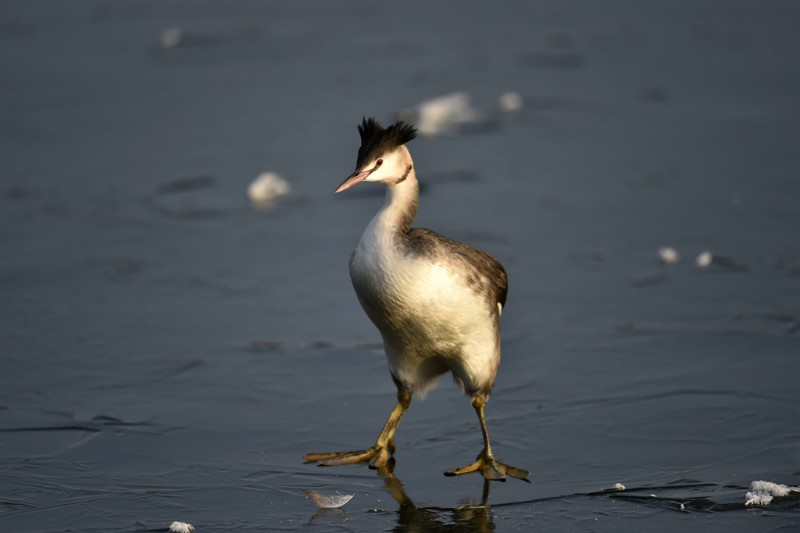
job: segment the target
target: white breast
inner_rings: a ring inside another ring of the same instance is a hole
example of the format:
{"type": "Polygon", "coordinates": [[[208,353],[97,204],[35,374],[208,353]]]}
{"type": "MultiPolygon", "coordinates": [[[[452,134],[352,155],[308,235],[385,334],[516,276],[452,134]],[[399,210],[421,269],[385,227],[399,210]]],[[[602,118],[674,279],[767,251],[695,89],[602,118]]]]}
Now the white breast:
{"type": "Polygon", "coordinates": [[[474,390],[493,380],[499,360],[498,315],[493,307],[487,307],[485,298],[464,283],[463,278],[443,264],[431,261],[429,257],[404,254],[391,244],[382,242],[378,236],[366,232],[354,253],[350,268],[354,288],[365,311],[381,332],[384,340],[390,369],[397,379],[419,392],[433,384],[437,375],[449,369],[467,390],[474,390]],[[442,362],[447,367],[442,369],[430,368],[423,363],[432,358],[442,362]]]}

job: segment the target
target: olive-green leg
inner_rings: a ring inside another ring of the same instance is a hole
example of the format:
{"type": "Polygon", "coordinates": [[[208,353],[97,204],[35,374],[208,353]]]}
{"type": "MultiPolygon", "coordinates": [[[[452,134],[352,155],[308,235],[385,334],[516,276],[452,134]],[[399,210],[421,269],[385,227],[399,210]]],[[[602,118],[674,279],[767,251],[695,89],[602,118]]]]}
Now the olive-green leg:
{"type": "Polygon", "coordinates": [[[393,438],[395,432],[401,420],[411,401],[411,393],[404,391],[398,391],[397,398],[397,403],[383,427],[374,446],[364,450],[326,453],[309,453],[304,455],[304,461],[311,463],[317,462],[322,466],[337,466],[350,464],[369,463],[370,468],[379,468],[385,466],[389,457],[393,455],[395,449],[393,438]]]}
{"type": "Polygon", "coordinates": [[[480,472],[486,480],[492,480],[505,481],[507,475],[528,482],[529,471],[502,463],[494,458],[491,448],[487,427],[484,414],[484,409],[486,401],[486,396],[482,395],[477,395],[473,400],[472,404],[477,414],[479,419],[484,442],[484,447],[473,463],[444,473],[445,476],[457,476],[475,472],[480,472]]]}

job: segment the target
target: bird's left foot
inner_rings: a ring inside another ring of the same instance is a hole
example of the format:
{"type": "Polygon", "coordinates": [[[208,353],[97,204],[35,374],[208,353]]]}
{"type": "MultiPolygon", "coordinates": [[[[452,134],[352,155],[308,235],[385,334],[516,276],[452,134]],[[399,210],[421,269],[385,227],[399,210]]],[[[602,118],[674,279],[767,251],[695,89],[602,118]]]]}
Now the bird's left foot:
{"type": "Polygon", "coordinates": [[[304,455],[304,461],[308,463],[319,463],[320,466],[339,466],[343,465],[368,463],[370,468],[375,469],[383,467],[387,464],[389,458],[394,452],[394,445],[392,441],[389,441],[386,446],[376,445],[364,450],[326,453],[309,453],[304,455]]]}
{"type": "Polygon", "coordinates": [[[529,471],[509,465],[503,463],[498,461],[484,450],[472,464],[452,470],[444,472],[444,476],[458,476],[475,472],[480,472],[483,477],[488,480],[505,481],[507,475],[524,481],[530,483],[529,477],[529,471]]]}

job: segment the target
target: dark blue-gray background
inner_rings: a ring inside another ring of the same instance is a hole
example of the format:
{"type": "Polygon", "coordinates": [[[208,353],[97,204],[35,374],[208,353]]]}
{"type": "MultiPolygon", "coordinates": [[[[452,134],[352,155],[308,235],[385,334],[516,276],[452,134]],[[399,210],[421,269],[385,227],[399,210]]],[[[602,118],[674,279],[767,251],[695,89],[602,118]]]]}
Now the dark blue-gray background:
{"type": "Polygon", "coordinates": [[[800,53],[798,4],[790,1],[404,2],[16,1],[0,5],[0,529],[7,531],[158,530],[176,519],[194,523],[198,531],[326,529],[361,531],[449,528],[456,530],[771,530],[798,524],[797,510],[786,505],[748,512],[740,507],[753,479],[800,486],[800,412],[797,401],[800,258],[800,53]],[[490,127],[467,134],[414,140],[409,146],[425,188],[417,224],[484,248],[505,263],[510,279],[501,369],[487,414],[499,459],[532,470],[532,483],[493,484],[487,511],[449,511],[482,495],[481,478],[442,478],[441,471],[470,461],[480,449],[480,433],[469,402],[446,377],[425,401],[415,401],[397,434],[397,476],[417,508],[401,507],[367,467],[323,469],[301,463],[302,453],[370,445],[394,402],[394,391],[373,326],[361,312],[348,280],[347,259],[361,232],[382,201],[378,185],[333,196],[334,187],[353,170],[358,140],[355,124],[366,114],[388,121],[401,109],[452,91],[465,91],[492,119],[490,127]],[[291,183],[292,194],[270,211],[255,210],[245,197],[249,182],[266,169],[278,172],[291,183]],[[343,512],[318,514],[303,490],[356,495],[343,512]],[[498,96],[512,90],[524,97],[520,113],[496,112],[498,96]],[[706,249],[739,265],[695,268],[694,257],[706,249]],[[665,244],[676,248],[682,259],[670,268],[658,264],[657,249],[665,244]],[[179,45],[165,48],[159,40],[170,27],[183,31],[179,45]],[[594,492],[619,482],[631,489],[618,499],[594,492]]]}

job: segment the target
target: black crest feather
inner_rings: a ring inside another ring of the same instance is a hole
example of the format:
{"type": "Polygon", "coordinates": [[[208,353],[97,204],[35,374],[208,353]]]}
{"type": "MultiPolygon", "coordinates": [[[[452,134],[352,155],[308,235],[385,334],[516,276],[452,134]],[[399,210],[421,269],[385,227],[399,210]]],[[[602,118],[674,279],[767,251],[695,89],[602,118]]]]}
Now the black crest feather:
{"type": "Polygon", "coordinates": [[[362,122],[358,127],[361,143],[358,153],[356,168],[360,168],[365,162],[379,158],[387,152],[414,139],[418,133],[413,126],[402,121],[398,121],[386,128],[382,127],[375,118],[362,118],[362,122]]]}

